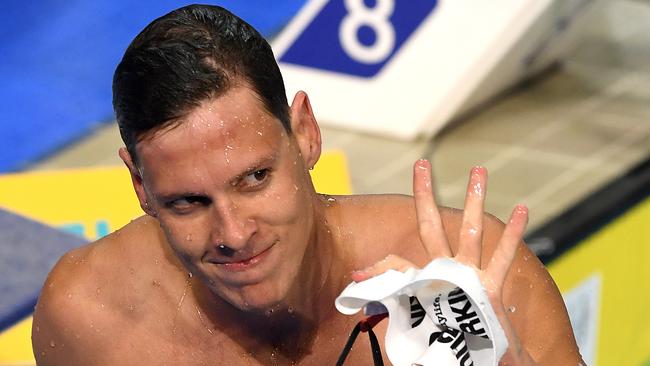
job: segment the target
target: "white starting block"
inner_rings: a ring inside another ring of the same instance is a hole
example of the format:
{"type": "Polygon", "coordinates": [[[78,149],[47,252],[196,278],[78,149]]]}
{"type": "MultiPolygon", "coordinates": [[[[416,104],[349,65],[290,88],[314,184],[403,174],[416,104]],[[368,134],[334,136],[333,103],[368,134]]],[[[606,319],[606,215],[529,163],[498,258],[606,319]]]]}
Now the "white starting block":
{"type": "Polygon", "coordinates": [[[558,60],[575,38],[580,25],[597,0],[309,0],[272,43],[283,73],[290,98],[299,89],[307,91],[322,124],[411,140],[419,135],[433,135],[452,119],[484,102],[491,97],[558,60]]]}

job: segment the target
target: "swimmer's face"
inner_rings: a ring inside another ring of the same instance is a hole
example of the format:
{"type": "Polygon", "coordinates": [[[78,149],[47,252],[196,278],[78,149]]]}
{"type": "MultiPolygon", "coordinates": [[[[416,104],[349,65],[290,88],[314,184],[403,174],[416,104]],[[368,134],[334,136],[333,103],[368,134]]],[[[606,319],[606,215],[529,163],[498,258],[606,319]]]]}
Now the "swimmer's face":
{"type": "MultiPolygon", "coordinates": [[[[173,250],[191,273],[204,281],[213,292],[242,310],[264,310],[280,304],[295,281],[312,234],[313,212],[313,190],[307,169],[317,161],[320,150],[320,138],[317,154],[312,153],[310,133],[298,125],[293,134],[288,134],[278,119],[267,112],[253,91],[245,87],[235,87],[219,98],[206,101],[187,115],[174,127],[161,130],[139,142],[136,148],[140,163],[141,182],[134,182],[141,202],[147,199],[146,210],[157,217],[173,250]]],[[[292,121],[299,120],[292,106],[292,121]]]]}

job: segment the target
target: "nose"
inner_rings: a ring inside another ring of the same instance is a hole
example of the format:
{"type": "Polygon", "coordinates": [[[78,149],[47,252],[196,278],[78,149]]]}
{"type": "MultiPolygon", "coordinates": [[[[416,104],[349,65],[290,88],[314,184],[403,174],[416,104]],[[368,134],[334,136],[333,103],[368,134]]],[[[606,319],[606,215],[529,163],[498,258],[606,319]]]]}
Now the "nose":
{"type": "MultiPolygon", "coordinates": [[[[249,242],[251,237],[257,232],[256,222],[247,214],[245,209],[239,207],[232,202],[226,202],[222,201],[214,206],[216,219],[211,233],[211,242],[220,248],[227,247],[232,251],[237,252],[245,248],[249,242]]],[[[225,252],[221,250],[222,254],[225,252]]]]}

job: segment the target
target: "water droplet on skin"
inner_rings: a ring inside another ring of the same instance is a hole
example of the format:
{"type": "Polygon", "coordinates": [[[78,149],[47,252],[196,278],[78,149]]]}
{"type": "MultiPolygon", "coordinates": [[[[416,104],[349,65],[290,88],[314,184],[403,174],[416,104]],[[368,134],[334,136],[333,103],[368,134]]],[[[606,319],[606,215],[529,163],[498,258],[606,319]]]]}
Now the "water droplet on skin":
{"type": "Polygon", "coordinates": [[[192,241],[192,234],[187,234],[186,239],[186,241],[192,241]]]}
{"type": "Polygon", "coordinates": [[[294,309],[292,307],[288,307],[288,308],[287,310],[289,314],[293,314],[294,313],[294,309]]]}
{"type": "Polygon", "coordinates": [[[530,256],[524,256],[524,260],[527,261],[528,261],[529,257],[530,256]]]}
{"type": "Polygon", "coordinates": [[[131,303],[128,307],[129,311],[133,312],[135,310],[135,306],[132,304],[131,303]]]}
{"type": "Polygon", "coordinates": [[[475,184],[474,184],[472,188],[473,188],[473,192],[478,196],[482,196],[483,192],[483,188],[481,183],[479,182],[475,184]]]}
{"type": "Polygon", "coordinates": [[[531,285],[530,283],[529,288],[532,289],[533,287],[532,283],[531,285]]]}
{"type": "Polygon", "coordinates": [[[51,340],[49,344],[49,345],[51,348],[55,348],[56,345],[55,344],[54,340],[51,340]]]}
{"type": "Polygon", "coordinates": [[[327,200],[329,202],[335,202],[336,200],[336,199],[332,197],[328,197],[327,200]]]}
{"type": "Polygon", "coordinates": [[[513,305],[512,305],[508,308],[509,312],[514,313],[516,310],[515,306],[513,305]]]}
{"type": "Polygon", "coordinates": [[[521,273],[522,272],[521,268],[517,268],[517,273],[521,273]]]}
{"type": "Polygon", "coordinates": [[[478,229],[473,227],[469,229],[468,232],[470,235],[474,235],[473,236],[478,234],[478,229]]]}
{"type": "Polygon", "coordinates": [[[188,272],[188,277],[191,278],[193,277],[193,273],[192,272],[188,272]]]}
{"type": "Polygon", "coordinates": [[[72,298],[72,294],[70,293],[67,294],[68,299],[71,299],[72,298]]]}

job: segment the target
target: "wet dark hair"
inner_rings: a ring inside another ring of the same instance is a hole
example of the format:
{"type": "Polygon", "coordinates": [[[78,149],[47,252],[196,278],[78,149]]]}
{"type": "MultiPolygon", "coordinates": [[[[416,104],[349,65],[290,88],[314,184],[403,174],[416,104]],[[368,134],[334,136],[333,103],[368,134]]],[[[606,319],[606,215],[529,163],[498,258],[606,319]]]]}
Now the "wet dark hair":
{"type": "Polygon", "coordinates": [[[147,133],[174,123],[203,101],[221,96],[233,86],[243,82],[253,88],[267,110],[281,121],[285,129],[290,133],[290,118],[283,80],[270,46],[264,38],[250,25],[224,8],[206,5],[190,5],[173,11],[155,20],[143,29],[130,44],[116,69],[113,79],[113,105],[121,136],[132,158],[137,163],[135,144],[147,133]]]}

